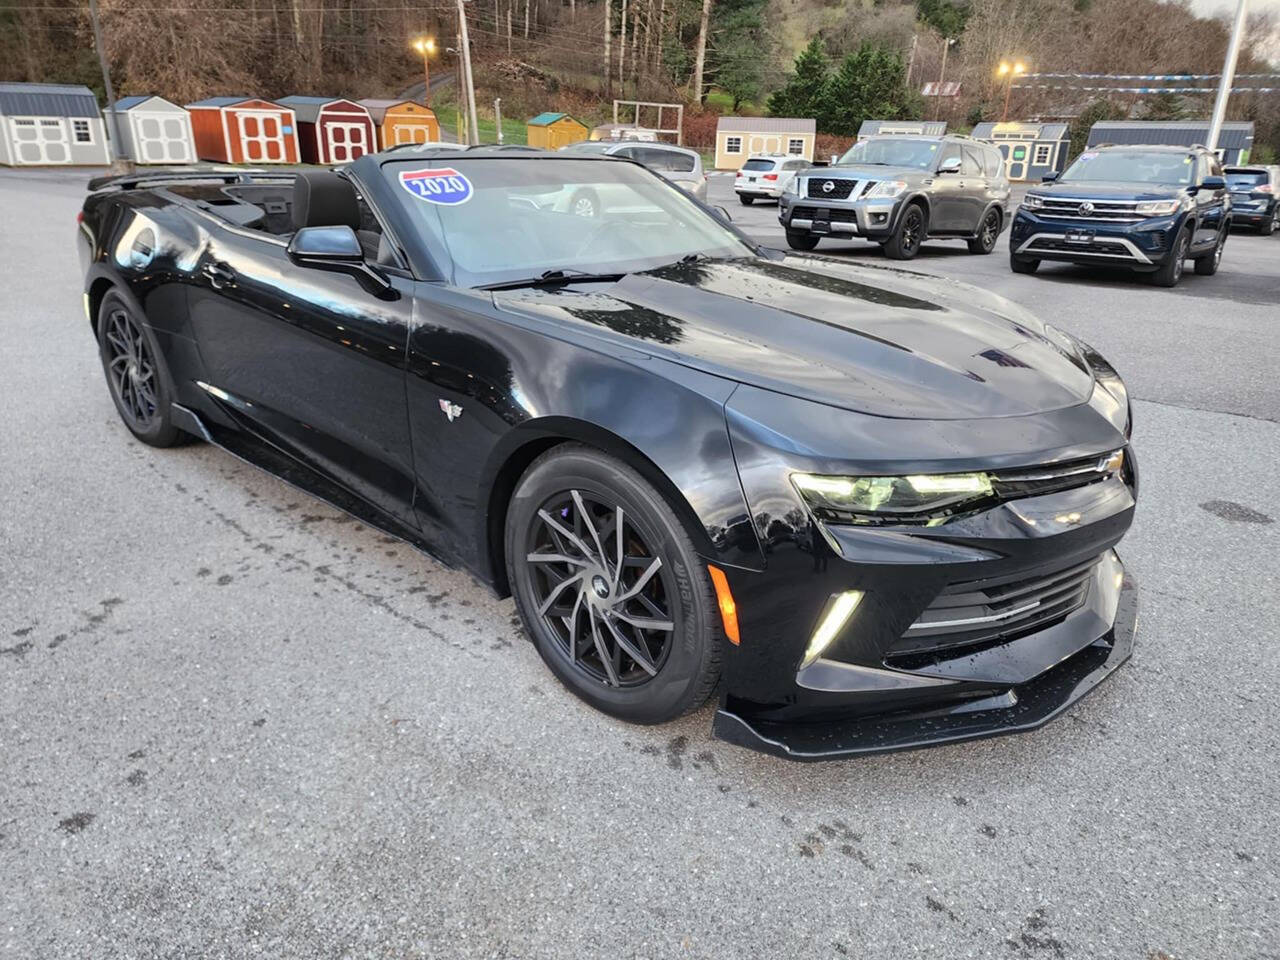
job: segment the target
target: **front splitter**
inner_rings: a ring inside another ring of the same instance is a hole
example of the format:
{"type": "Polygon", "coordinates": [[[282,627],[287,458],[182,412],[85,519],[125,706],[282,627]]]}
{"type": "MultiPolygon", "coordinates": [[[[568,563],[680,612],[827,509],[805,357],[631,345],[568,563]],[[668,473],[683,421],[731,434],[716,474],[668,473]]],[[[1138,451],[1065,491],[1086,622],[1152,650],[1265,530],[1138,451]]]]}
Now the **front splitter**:
{"type": "Polygon", "coordinates": [[[1126,574],[1122,585],[1112,629],[1099,640],[1029,682],[1013,687],[1001,698],[934,709],[814,723],[765,721],[744,716],[721,707],[714,716],[713,735],[727,742],[788,759],[815,761],[913,749],[1031,731],[1046,724],[1091,692],[1129,658],[1134,646],[1138,615],[1138,588],[1132,577],[1126,574]],[[981,709],[984,704],[994,702],[1001,704],[990,709],[981,709]]]}

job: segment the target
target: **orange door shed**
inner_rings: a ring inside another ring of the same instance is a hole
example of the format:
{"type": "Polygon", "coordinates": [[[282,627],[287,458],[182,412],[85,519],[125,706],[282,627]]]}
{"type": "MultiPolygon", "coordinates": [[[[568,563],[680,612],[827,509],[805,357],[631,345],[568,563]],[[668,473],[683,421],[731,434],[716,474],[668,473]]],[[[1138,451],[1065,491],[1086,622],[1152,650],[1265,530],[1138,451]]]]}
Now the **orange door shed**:
{"type": "Polygon", "coordinates": [[[230,96],[211,98],[187,105],[190,116],[198,158],[205,160],[248,164],[281,163],[295,164],[299,162],[299,148],[295,115],[293,111],[276,103],[260,99],[230,96]]]}
{"type": "Polygon", "coordinates": [[[357,101],[368,110],[378,130],[380,149],[386,149],[401,144],[435,142],[440,140],[439,123],[433,111],[425,105],[411,100],[400,101],[387,99],[366,99],[357,101]]]}

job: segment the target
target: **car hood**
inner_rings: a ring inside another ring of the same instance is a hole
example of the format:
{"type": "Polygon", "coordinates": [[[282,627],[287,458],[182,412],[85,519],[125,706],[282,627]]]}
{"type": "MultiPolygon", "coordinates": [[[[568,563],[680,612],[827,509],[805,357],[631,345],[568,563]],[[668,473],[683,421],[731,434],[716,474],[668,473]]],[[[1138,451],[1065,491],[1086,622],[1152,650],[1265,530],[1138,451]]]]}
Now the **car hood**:
{"type": "Polygon", "coordinates": [[[555,323],[575,338],[585,333],[724,378],[837,407],[885,417],[931,419],[1019,416],[1076,405],[1090,398],[1093,375],[1070,341],[1009,302],[970,286],[900,270],[849,266],[817,258],[789,256],[782,262],[759,258],[679,264],[627,276],[615,283],[494,292],[494,304],[503,311],[555,323]]]}
{"type": "Polygon", "coordinates": [[[1057,196],[1084,199],[1106,200],[1111,199],[1134,200],[1155,200],[1175,198],[1185,193],[1186,187],[1138,182],[1102,182],[1068,181],[1034,186],[1028,191],[1043,196],[1052,197],[1057,196]]]}

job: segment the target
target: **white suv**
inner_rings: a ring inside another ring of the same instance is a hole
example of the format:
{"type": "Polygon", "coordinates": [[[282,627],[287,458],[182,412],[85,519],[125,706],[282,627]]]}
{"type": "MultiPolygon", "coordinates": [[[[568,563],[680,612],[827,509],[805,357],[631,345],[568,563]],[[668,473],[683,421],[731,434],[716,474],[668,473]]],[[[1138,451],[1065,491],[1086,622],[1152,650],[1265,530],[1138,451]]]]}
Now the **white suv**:
{"type": "Polygon", "coordinates": [[[777,199],[797,173],[813,166],[808,160],[792,155],[753,155],[746,160],[735,178],[734,187],[743,205],[751,205],[755,199],[777,199]]]}

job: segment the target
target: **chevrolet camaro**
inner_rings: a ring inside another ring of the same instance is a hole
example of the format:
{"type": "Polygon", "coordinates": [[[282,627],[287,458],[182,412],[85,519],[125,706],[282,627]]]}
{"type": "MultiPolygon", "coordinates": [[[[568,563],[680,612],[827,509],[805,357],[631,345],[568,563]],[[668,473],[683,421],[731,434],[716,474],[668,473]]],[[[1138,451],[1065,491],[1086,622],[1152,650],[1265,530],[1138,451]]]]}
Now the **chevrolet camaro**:
{"type": "Polygon", "coordinates": [[[1114,549],[1132,522],[1138,485],[1127,393],[1118,373],[1090,347],[1001,298],[945,279],[761,248],[713,209],[636,164],[616,158],[436,148],[393,149],[336,171],[158,171],[94,181],[78,219],[85,306],[113,402],[127,430],[158,449],[197,438],[218,445],[510,595],[539,656],[569,690],[597,709],[635,723],[667,722],[716,697],[714,733],[732,742],[795,759],[820,759],[935,744],[1036,728],[1069,707],[1130,657],[1136,625],[1136,588],[1114,549]],[[584,216],[566,201],[583,190],[608,200],[584,216]]]}

